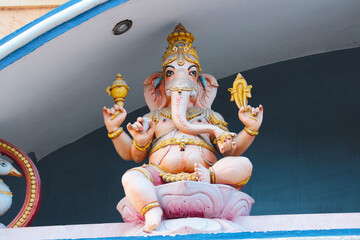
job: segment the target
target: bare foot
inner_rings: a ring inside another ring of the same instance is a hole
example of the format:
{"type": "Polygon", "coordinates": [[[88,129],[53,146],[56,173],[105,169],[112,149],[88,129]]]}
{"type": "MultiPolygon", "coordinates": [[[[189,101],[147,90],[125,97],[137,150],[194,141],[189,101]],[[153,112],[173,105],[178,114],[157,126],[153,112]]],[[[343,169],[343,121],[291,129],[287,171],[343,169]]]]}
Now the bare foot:
{"type": "Polygon", "coordinates": [[[198,181],[201,181],[210,183],[210,171],[201,164],[197,163],[195,163],[194,166],[194,170],[198,181]]]}
{"type": "Polygon", "coordinates": [[[163,213],[162,209],[160,207],[156,207],[149,210],[149,211],[145,213],[144,218],[145,216],[145,225],[143,229],[144,232],[150,233],[155,230],[157,229],[160,224],[163,213]]]}

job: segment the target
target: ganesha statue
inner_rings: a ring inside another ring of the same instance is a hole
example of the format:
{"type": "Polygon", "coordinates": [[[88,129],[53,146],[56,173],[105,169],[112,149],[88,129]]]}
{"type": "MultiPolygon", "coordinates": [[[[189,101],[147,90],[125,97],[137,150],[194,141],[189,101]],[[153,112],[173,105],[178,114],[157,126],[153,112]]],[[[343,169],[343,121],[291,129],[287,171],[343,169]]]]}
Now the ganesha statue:
{"type": "Polygon", "coordinates": [[[248,158],[241,156],[255,139],[263,119],[263,106],[254,108],[248,105],[241,107],[238,113],[239,120],[246,126],[239,134],[228,131],[228,125],[220,114],[210,109],[216,95],[218,84],[216,79],[211,75],[202,72],[197,52],[193,46],[194,36],[179,24],[167,38],[169,45],[163,57],[162,71],[156,72],[147,77],[144,83],[144,96],[150,112],[142,117],[138,117],[136,122],[127,124],[127,128],[132,138],[126,134],[121,126],[125,119],[127,114],[123,106],[115,105],[111,108],[103,107],[103,114],[106,128],[118,154],[125,160],[132,160],[139,163],[149,157],[149,163],[129,170],[122,176],[122,182],[127,200],[131,205],[144,219],[144,232],[151,232],[159,227],[165,210],[161,206],[157,187],[164,184],[174,182],[200,182],[208,184],[224,185],[239,190],[248,182],[252,173],[252,165],[248,158]],[[217,159],[217,150],[224,157],[217,159]]]}

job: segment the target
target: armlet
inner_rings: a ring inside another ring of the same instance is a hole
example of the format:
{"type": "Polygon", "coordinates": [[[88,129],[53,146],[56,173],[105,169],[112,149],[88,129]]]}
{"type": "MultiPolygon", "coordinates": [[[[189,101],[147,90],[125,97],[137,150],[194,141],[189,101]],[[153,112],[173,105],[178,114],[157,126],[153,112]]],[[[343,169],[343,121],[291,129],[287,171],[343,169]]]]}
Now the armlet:
{"type": "Polygon", "coordinates": [[[216,117],[214,113],[211,109],[207,109],[206,112],[206,118],[207,122],[218,126],[221,129],[225,131],[228,131],[228,127],[227,129],[228,123],[216,117]]]}

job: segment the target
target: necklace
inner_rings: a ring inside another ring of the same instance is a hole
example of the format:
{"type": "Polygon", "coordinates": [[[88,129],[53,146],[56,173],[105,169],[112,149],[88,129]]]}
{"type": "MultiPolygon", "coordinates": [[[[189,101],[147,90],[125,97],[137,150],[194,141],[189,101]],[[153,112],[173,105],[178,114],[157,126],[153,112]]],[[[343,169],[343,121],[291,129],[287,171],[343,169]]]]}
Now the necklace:
{"type": "MultiPolygon", "coordinates": [[[[186,113],[186,117],[187,121],[191,121],[190,120],[200,116],[204,113],[204,111],[203,109],[194,107],[195,108],[192,108],[188,109],[186,113]]],[[[161,115],[166,118],[171,119],[172,119],[171,109],[169,108],[164,108],[160,110],[160,115],[161,115]]]]}

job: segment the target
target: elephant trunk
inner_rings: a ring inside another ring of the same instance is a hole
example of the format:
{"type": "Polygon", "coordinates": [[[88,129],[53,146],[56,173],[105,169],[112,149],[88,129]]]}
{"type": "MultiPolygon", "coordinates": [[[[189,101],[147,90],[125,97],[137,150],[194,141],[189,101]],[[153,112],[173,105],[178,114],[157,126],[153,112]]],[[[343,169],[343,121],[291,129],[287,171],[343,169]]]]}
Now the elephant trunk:
{"type": "Polygon", "coordinates": [[[206,124],[197,125],[189,123],[186,117],[187,107],[189,103],[191,96],[196,91],[186,91],[176,90],[178,91],[173,90],[171,93],[171,106],[172,118],[175,125],[181,132],[192,135],[205,134],[203,133],[215,134],[220,129],[214,125],[206,124]]]}

